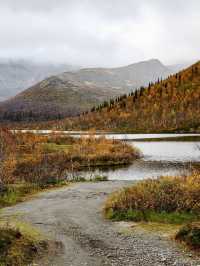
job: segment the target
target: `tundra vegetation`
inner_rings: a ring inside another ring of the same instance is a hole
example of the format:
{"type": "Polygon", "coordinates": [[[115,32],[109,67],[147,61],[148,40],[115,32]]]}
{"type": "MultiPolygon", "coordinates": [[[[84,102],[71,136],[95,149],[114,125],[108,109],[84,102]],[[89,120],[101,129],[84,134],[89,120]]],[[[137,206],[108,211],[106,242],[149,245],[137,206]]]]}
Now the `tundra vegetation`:
{"type": "MultiPolygon", "coordinates": [[[[54,186],[58,186],[77,179],[75,174],[76,170],[102,165],[115,165],[128,164],[140,156],[140,152],[136,149],[122,142],[114,140],[108,140],[104,138],[95,138],[93,134],[88,138],[73,138],[69,136],[54,135],[46,136],[41,136],[32,134],[12,133],[5,129],[0,129],[0,166],[1,170],[0,175],[0,207],[4,206],[14,204],[28,194],[37,192],[38,190],[54,186]]],[[[94,180],[98,181],[107,179],[104,177],[95,177],[94,180]]]]}
{"type": "Polygon", "coordinates": [[[157,179],[150,179],[143,181],[141,181],[131,187],[125,188],[112,194],[108,199],[105,205],[104,210],[106,217],[115,220],[129,220],[137,222],[143,221],[148,222],[166,223],[173,224],[179,224],[183,226],[177,234],[175,238],[184,242],[194,248],[200,248],[200,228],[199,224],[200,220],[200,173],[195,173],[190,176],[180,177],[161,177],[157,179]]]}

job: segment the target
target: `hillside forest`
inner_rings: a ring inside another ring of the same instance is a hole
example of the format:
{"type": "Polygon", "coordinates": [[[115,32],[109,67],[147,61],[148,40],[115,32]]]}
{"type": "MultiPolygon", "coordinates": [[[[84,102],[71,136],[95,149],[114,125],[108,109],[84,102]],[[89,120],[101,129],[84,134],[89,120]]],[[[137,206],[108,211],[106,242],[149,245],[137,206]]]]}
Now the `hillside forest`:
{"type": "Polygon", "coordinates": [[[186,69],[174,75],[169,76],[166,80],[161,79],[154,83],[149,83],[149,87],[141,87],[137,90],[129,94],[125,94],[109,101],[106,101],[101,105],[93,107],[90,112],[85,112],[76,118],[63,120],[54,124],[55,128],[60,128],[68,130],[73,129],[86,130],[91,128],[95,128],[99,130],[132,132],[154,132],[193,131],[198,131],[200,127],[200,62],[197,63],[186,69]]]}

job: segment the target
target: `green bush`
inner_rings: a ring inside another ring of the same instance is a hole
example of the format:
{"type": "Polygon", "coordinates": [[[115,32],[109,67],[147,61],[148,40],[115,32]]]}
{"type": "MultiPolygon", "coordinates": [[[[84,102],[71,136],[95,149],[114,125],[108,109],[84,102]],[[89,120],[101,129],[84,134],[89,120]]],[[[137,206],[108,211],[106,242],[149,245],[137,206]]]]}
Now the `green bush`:
{"type": "Polygon", "coordinates": [[[182,241],[188,245],[189,246],[195,249],[200,249],[200,223],[198,222],[199,223],[194,223],[183,226],[179,231],[176,236],[176,239],[182,241]]]}

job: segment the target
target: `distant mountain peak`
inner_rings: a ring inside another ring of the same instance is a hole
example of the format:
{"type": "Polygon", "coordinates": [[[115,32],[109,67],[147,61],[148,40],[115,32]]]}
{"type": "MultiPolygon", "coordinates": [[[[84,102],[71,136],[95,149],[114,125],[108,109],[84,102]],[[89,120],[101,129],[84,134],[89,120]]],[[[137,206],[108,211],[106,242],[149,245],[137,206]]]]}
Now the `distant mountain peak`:
{"type": "Polygon", "coordinates": [[[125,93],[129,93],[134,90],[142,86],[146,86],[150,82],[158,81],[158,78],[164,78],[171,74],[170,70],[157,59],[149,59],[151,60],[141,62],[126,66],[115,68],[89,68],[71,72],[66,72],[52,76],[46,79],[17,95],[9,101],[5,102],[0,105],[0,111],[10,113],[10,117],[12,117],[12,113],[21,113],[19,116],[22,120],[24,114],[28,114],[30,111],[35,114],[35,117],[46,119],[56,118],[59,113],[59,116],[75,115],[81,111],[85,111],[92,106],[106,100],[120,95],[125,93]]]}

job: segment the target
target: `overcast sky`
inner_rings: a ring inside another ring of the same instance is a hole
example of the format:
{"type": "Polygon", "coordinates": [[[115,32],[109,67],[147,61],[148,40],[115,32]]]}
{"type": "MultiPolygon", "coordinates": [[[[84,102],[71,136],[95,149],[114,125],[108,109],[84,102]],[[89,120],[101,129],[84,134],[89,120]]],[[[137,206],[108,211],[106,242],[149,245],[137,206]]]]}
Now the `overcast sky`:
{"type": "Polygon", "coordinates": [[[200,0],[192,0],[188,1],[184,0],[0,0],[0,58],[31,58],[35,60],[68,63],[84,66],[115,66],[124,65],[152,58],[157,58],[166,64],[170,64],[200,59],[200,0]]]}

